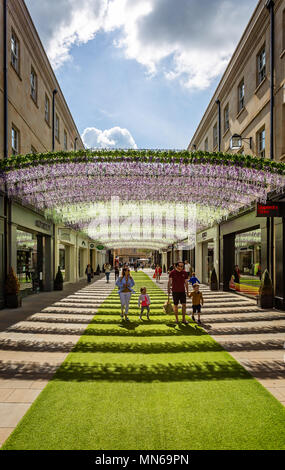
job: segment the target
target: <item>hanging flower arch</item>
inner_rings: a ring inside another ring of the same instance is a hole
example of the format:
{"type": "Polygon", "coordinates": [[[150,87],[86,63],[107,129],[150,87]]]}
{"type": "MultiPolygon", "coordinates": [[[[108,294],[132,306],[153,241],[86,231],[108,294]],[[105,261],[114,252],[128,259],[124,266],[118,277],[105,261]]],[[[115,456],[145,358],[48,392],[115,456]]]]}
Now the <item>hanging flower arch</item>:
{"type": "MultiPolygon", "coordinates": [[[[147,204],[156,208],[147,222],[145,217],[146,231],[153,227],[155,218],[162,220],[165,227],[171,226],[167,217],[167,204],[184,207],[183,214],[176,217],[175,228],[183,224],[186,209],[192,213],[193,225],[184,233],[195,233],[197,228],[201,228],[218,221],[232,213],[237,213],[243,206],[249,206],[256,201],[265,202],[270,192],[283,192],[285,185],[285,164],[257,157],[232,154],[165,150],[117,150],[106,150],[45,153],[14,156],[0,162],[0,182],[6,185],[8,197],[20,199],[24,203],[44,211],[47,217],[83,231],[95,239],[116,244],[123,241],[118,238],[112,237],[107,229],[101,237],[91,230],[94,220],[106,227],[110,226],[110,204],[113,197],[120,200],[119,212],[123,212],[130,202],[134,205],[133,213],[141,213],[142,205],[147,204]],[[99,216],[96,211],[101,203],[106,208],[99,216]]],[[[179,238],[168,230],[164,237],[155,239],[153,232],[147,243],[164,245],[179,238]]],[[[141,228],[139,223],[127,243],[138,243],[141,228]]],[[[183,236],[182,229],[179,236],[183,236]]]]}

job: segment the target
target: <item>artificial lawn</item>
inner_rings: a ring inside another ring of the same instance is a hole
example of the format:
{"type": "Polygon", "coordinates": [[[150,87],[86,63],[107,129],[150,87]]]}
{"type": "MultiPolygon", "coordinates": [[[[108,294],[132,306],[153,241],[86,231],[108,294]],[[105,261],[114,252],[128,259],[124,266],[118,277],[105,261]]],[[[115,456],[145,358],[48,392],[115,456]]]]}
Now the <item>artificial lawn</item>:
{"type": "Polygon", "coordinates": [[[194,324],[175,326],[173,317],[164,314],[162,306],[167,297],[164,293],[145,273],[134,273],[136,295],[132,296],[130,312],[130,324],[120,321],[120,303],[116,288],[107,298],[73,350],[5,443],[2,449],[56,449],[131,450],[250,449],[285,449],[284,407],[201,328],[194,324]],[[141,285],[146,286],[152,301],[150,319],[139,322],[137,301],[141,285]]]}

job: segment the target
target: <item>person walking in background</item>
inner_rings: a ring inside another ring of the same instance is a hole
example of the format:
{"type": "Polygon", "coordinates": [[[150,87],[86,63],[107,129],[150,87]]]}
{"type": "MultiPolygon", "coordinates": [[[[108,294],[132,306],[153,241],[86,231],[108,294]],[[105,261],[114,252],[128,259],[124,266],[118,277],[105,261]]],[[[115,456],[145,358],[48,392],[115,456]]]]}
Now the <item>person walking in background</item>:
{"type": "Polygon", "coordinates": [[[88,264],[86,268],[85,273],[87,276],[87,282],[90,283],[91,281],[91,279],[93,275],[93,270],[90,264],[88,264]]]}
{"type": "Polygon", "coordinates": [[[181,261],[176,263],[175,269],[171,271],[169,275],[168,288],[168,294],[170,294],[170,290],[172,290],[173,301],[174,305],[174,311],[176,318],[176,323],[178,323],[178,305],[180,301],[182,308],[182,323],[188,324],[185,318],[186,312],[186,291],[189,295],[188,281],[187,283],[188,276],[184,269],[184,263],[181,261]]]}
{"type": "Polygon", "coordinates": [[[185,271],[188,275],[188,278],[190,278],[192,273],[192,269],[191,266],[187,260],[186,259],[184,266],[185,271]]]}
{"type": "Polygon", "coordinates": [[[157,283],[158,281],[159,283],[160,279],[162,273],[162,269],[158,264],[155,269],[155,274],[154,272],[153,278],[157,279],[156,280],[157,283]]]}
{"type": "Polygon", "coordinates": [[[109,283],[109,279],[111,270],[111,265],[109,263],[105,263],[104,266],[105,275],[107,280],[107,283],[109,283]]]}
{"type": "Polygon", "coordinates": [[[196,276],[194,271],[191,276],[189,282],[190,284],[191,282],[192,286],[197,283],[200,284],[200,282],[196,276]]]}
{"type": "Polygon", "coordinates": [[[142,287],[141,290],[141,294],[138,300],[138,306],[141,307],[141,311],[139,317],[141,321],[144,310],[145,308],[147,311],[147,318],[149,321],[150,305],[150,299],[148,294],[147,293],[146,287],[142,287]]]}
{"type": "Polygon", "coordinates": [[[128,314],[129,304],[132,293],[136,293],[135,292],[132,288],[135,284],[135,283],[132,277],[131,277],[129,268],[125,267],[122,271],[122,275],[117,279],[116,283],[117,287],[118,285],[121,304],[121,317],[123,320],[125,315],[125,320],[129,321],[128,314]]]}
{"type": "Polygon", "coordinates": [[[203,305],[204,301],[203,297],[202,292],[199,291],[199,284],[197,283],[193,285],[193,289],[195,289],[189,294],[188,295],[189,298],[192,298],[192,307],[193,311],[192,316],[192,320],[195,321],[195,319],[194,315],[197,311],[198,315],[198,323],[201,324],[200,316],[201,310],[201,306],[203,305]]]}
{"type": "Polygon", "coordinates": [[[119,276],[119,266],[117,263],[115,266],[115,282],[119,276]]]}

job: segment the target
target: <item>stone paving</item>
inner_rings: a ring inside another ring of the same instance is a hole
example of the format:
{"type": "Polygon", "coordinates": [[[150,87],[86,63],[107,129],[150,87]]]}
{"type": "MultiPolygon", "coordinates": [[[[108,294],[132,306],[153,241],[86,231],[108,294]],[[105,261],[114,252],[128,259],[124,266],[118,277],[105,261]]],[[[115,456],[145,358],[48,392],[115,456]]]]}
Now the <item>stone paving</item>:
{"type": "Polygon", "coordinates": [[[34,296],[23,300],[23,307],[17,312],[7,310],[0,310],[0,446],[3,444],[29,408],[73,348],[97,311],[98,307],[114,288],[114,281],[109,284],[103,278],[87,286],[86,281],[65,288],[65,298],[63,293],[44,293],[39,297],[34,296]],[[34,303],[44,307],[39,313],[35,312],[31,315],[27,315],[27,310],[35,310],[34,303]],[[17,319],[22,318],[22,320],[14,322],[9,316],[14,313],[17,319]],[[86,308],[85,300],[87,297],[93,308],[86,308]],[[70,307],[62,312],[61,305],[66,305],[67,301],[70,307]],[[53,304],[46,307],[52,300],[56,300],[53,304]],[[83,300],[84,308],[79,308],[83,300]],[[66,296],[69,290],[71,295],[66,296]]]}
{"type": "MultiPolygon", "coordinates": [[[[211,291],[208,286],[201,285],[199,289],[203,292],[204,302],[201,317],[202,327],[247,370],[285,406],[285,311],[264,310],[257,307],[256,300],[242,295],[229,292],[211,291]]],[[[159,286],[167,293],[168,275],[163,274],[159,286]]],[[[192,314],[191,300],[187,299],[187,313],[192,314]]]]}
{"type": "MultiPolygon", "coordinates": [[[[0,445],[2,445],[77,342],[101,304],[114,288],[114,276],[112,272],[110,283],[106,284],[105,277],[89,285],[84,282],[68,287],[61,293],[45,293],[41,296],[23,300],[23,307],[17,311],[0,310],[0,445]]],[[[213,292],[206,286],[201,285],[206,305],[202,309],[202,327],[275,396],[281,403],[285,404],[285,370],[284,366],[285,312],[274,310],[260,310],[252,299],[232,293],[213,292]]],[[[164,274],[159,285],[166,292],[168,276],[164,274]]],[[[187,300],[187,313],[191,313],[191,301],[187,300]]],[[[152,280],[152,271],[145,270],[152,280]]]]}

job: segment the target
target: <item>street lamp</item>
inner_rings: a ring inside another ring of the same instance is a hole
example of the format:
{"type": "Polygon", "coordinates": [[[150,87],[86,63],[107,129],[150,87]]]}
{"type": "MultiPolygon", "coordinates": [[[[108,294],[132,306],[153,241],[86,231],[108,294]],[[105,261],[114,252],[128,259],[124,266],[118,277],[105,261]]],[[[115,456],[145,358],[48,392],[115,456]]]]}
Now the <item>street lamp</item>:
{"type": "Polygon", "coordinates": [[[242,141],[246,140],[249,141],[249,146],[251,150],[252,146],[252,137],[246,138],[242,138],[242,136],[238,134],[233,134],[230,141],[230,148],[233,150],[240,149],[242,146],[242,141]]]}

